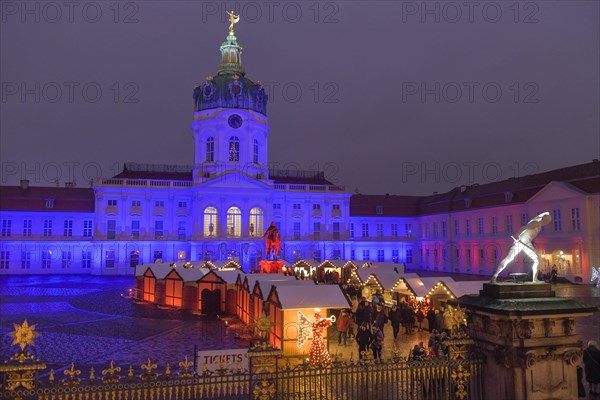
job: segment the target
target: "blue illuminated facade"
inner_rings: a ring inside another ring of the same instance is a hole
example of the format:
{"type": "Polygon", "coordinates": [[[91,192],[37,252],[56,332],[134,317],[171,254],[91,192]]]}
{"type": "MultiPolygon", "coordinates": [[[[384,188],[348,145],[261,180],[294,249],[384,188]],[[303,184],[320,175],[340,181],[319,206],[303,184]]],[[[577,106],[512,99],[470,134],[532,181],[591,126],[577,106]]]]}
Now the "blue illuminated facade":
{"type": "Polygon", "coordinates": [[[268,169],[268,136],[267,97],[260,83],[247,78],[241,62],[241,48],[232,34],[220,47],[222,59],[215,76],[209,76],[193,90],[194,112],[192,125],[194,149],[194,166],[176,166],[126,164],[122,172],[112,178],[100,179],[90,188],[30,187],[25,180],[18,186],[0,186],[0,274],[134,274],[136,265],[161,260],[167,262],[236,259],[247,272],[253,270],[265,254],[263,234],[271,220],[279,226],[283,245],[281,257],[290,262],[302,259],[334,259],[404,263],[408,268],[490,274],[511,243],[506,239],[530,217],[548,209],[559,222],[539,235],[536,245],[546,266],[557,264],[561,266],[561,275],[571,275],[589,282],[591,266],[600,265],[600,170],[598,161],[526,177],[482,185],[456,188],[446,193],[424,196],[352,195],[317,172],[277,171],[268,169]]]}

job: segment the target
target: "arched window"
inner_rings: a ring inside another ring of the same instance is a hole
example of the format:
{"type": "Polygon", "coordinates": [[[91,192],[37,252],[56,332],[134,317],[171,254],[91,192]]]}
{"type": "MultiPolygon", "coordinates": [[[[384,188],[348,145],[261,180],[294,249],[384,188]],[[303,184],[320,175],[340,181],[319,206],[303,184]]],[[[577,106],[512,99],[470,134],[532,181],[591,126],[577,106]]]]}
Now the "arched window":
{"type": "Polygon", "coordinates": [[[237,162],[239,161],[239,157],[240,143],[239,138],[235,136],[231,136],[229,140],[229,161],[237,162]]]}
{"type": "Polygon", "coordinates": [[[262,209],[255,207],[250,210],[250,221],[249,230],[250,236],[260,237],[263,233],[263,213],[262,209]]]}
{"type": "Polygon", "coordinates": [[[209,137],[206,141],[206,161],[209,162],[214,162],[214,139],[213,137],[209,137]]]}
{"type": "Polygon", "coordinates": [[[227,235],[234,237],[241,237],[241,212],[239,208],[235,207],[230,207],[227,212],[227,235]]]}
{"type": "Polygon", "coordinates": [[[213,237],[217,235],[217,209],[214,207],[207,207],[204,211],[204,237],[213,237]]]}
{"type": "Polygon", "coordinates": [[[259,162],[259,149],[258,140],[254,139],[253,144],[253,162],[256,164],[260,163],[259,162]]]}

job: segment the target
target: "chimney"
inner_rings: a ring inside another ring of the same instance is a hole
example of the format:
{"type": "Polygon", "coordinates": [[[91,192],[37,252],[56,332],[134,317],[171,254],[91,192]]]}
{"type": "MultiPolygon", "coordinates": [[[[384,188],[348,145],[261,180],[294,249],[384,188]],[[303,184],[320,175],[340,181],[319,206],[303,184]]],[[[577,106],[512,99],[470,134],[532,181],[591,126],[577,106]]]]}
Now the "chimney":
{"type": "Polygon", "coordinates": [[[29,180],[27,180],[23,179],[25,180],[20,180],[20,188],[23,190],[27,190],[29,186],[29,180]]]}
{"type": "Polygon", "coordinates": [[[73,188],[75,187],[75,183],[73,182],[65,182],[65,188],[73,188]]]}

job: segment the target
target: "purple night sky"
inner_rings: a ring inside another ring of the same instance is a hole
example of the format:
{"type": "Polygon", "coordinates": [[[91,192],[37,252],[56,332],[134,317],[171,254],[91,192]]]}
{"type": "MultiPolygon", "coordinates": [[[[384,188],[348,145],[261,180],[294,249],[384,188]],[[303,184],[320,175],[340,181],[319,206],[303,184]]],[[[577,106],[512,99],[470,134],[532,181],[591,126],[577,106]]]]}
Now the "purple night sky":
{"type": "Polygon", "coordinates": [[[51,186],[57,176],[62,184],[74,177],[81,188],[91,177],[115,175],[125,162],[173,164],[192,164],[193,86],[215,72],[220,60],[219,47],[227,35],[226,9],[239,10],[242,19],[234,31],[244,51],[242,57],[248,79],[261,80],[271,92],[269,159],[276,168],[324,169],[329,180],[369,194],[427,194],[465,184],[480,183],[587,162],[600,157],[599,1],[467,2],[358,1],[346,2],[197,2],[193,1],[73,2],[2,1],[0,153],[2,172],[0,185],[14,184],[26,177],[36,186],[51,186]]]}

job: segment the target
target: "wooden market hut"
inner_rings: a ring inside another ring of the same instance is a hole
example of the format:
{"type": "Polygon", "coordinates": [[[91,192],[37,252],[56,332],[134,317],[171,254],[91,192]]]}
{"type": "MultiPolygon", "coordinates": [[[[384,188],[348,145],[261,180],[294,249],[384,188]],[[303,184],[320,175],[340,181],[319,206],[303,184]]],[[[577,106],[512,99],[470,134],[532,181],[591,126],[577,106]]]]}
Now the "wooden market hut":
{"type": "MultiPolygon", "coordinates": [[[[333,314],[337,315],[338,311],[349,307],[349,303],[339,287],[330,285],[314,285],[306,281],[299,281],[294,285],[279,286],[273,285],[266,300],[269,310],[269,318],[271,325],[269,335],[269,341],[271,345],[282,350],[284,356],[300,356],[307,355],[310,347],[310,340],[301,347],[297,347],[298,333],[298,312],[301,311],[308,319],[312,321],[315,308],[321,308],[323,318],[333,314]]],[[[324,331],[324,337],[327,341],[327,331],[324,331]]]]}
{"type": "Polygon", "coordinates": [[[352,272],[356,271],[358,269],[358,265],[353,261],[352,260],[345,262],[345,263],[342,268],[341,275],[341,281],[342,283],[346,283],[351,276],[352,272]]]}
{"type": "Polygon", "coordinates": [[[452,279],[445,277],[437,281],[429,290],[427,296],[430,300],[431,305],[437,308],[440,307],[445,308],[448,301],[457,299],[466,294],[479,294],[479,291],[483,289],[483,284],[490,281],[465,281],[457,282],[452,279]]]}
{"type": "MultiPolygon", "coordinates": [[[[288,276],[280,274],[262,274],[255,273],[244,275],[243,279],[236,283],[238,291],[237,301],[238,303],[238,316],[243,323],[250,325],[257,316],[253,314],[254,306],[254,299],[253,295],[255,283],[260,280],[262,282],[275,282],[294,281],[297,279],[293,276],[288,276]]],[[[269,286],[260,301],[264,301],[264,296],[268,295],[269,286]]]]}
{"type": "Polygon", "coordinates": [[[313,279],[316,269],[321,262],[314,259],[301,259],[293,264],[292,268],[294,275],[300,279],[304,279],[306,277],[313,279]]]}
{"type": "Polygon", "coordinates": [[[325,260],[316,267],[317,281],[326,283],[339,284],[341,277],[343,268],[346,262],[342,260],[325,260]],[[330,280],[326,279],[327,274],[334,274],[330,276],[330,280]]]}
{"type": "Polygon", "coordinates": [[[387,262],[382,262],[370,261],[362,264],[360,268],[368,268],[377,271],[372,272],[395,272],[399,274],[404,274],[406,268],[405,264],[401,263],[387,262]]]}

